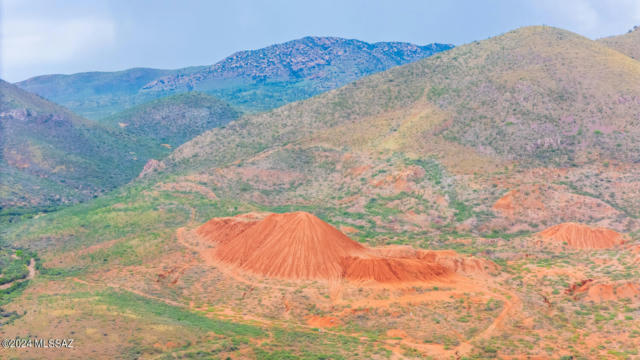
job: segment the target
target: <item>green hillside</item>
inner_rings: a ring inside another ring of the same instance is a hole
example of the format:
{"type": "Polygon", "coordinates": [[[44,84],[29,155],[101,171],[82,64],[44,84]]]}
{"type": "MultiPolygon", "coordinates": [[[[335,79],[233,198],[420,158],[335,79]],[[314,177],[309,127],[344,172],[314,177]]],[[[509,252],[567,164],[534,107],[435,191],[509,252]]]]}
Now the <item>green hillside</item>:
{"type": "Polygon", "coordinates": [[[405,149],[417,152],[433,139],[471,148],[478,155],[503,161],[521,161],[528,166],[539,165],[584,163],[598,158],[636,161],[640,155],[633,145],[640,129],[637,124],[638,108],[625,104],[640,95],[640,64],[591,40],[566,31],[549,27],[527,27],[487,40],[462,46],[442,54],[362,79],[337,90],[263,114],[245,117],[223,129],[213,130],[186,144],[172,154],[168,163],[184,171],[224,165],[278,145],[320,139],[346,151],[357,142],[375,150],[404,143],[405,149]],[[322,137],[324,129],[334,128],[342,137],[322,137]],[[424,117],[415,120],[409,116],[413,112],[424,117]]]}
{"type": "Polygon", "coordinates": [[[167,150],[149,140],[129,135],[121,131],[111,130],[80,117],[61,107],[0,80],[1,97],[0,108],[2,157],[0,161],[0,204],[3,208],[14,207],[49,206],[86,200],[125,184],[138,174],[148,159],[164,156],[167,150]]]}
{"type": "Polygon", "coordinates": [[[172,147],[176,147],[204,132],[213,128],[224,125],[239,117],[240,113],[225,102],[203,93],[193,92],[189,93],[179,94],[156,100],[140,105],[109,117],[101,121],[106,125],[121,128],[124,133],[153,139],[161,144],[167,144],[172,147]]]}

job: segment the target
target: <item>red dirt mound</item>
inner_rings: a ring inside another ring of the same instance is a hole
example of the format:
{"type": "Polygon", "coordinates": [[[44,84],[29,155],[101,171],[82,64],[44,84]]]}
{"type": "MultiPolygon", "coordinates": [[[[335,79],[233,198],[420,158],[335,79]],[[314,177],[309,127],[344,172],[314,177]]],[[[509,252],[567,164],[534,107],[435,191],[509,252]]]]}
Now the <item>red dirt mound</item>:
{"type": "Polygon", "coordinates": [[[217,258],[224,262],[236,265],[246,270],[272,277],[300,279],[309,279],[320,278],[329,279],[341,277],[342,273],[341,263],[343,258],[365,253],[367,248],[352,240],[336,229],[313,215],[303,212],[272,214],[247,229],[232,239],[222,243],[216,251],[217,258]]]}
{"type": "Polygon", "coordinates": [[[621,298],[626,298],[630,299],[637,298],[635,299],[640,298],[640,284],[628,282],[616,287],[615,291],[617,296],[621,298]]]}
{"type": "Polygon", "coordinates": [[[587,293],[583,300],[599,303],[606,301],[616,301],[622,299],[628,299],[636,303],[640,300],[640,284],[632,282],[604,283],[596,283],[589,281],[575,291],[577,293],[587,293]]]}
{"type": "Polygon", "coordinates": [[[402,245],[391,245],[371,249],[375,254],[382,257],[405,258],[418,258],[420,251],[410,246],[402,245]]]}
{"type": "Polygon", "coordinates": [[[437,279],[451,275],[455,272],[470,273],[485,272],[496,265],[483,260],[460,256],[453,251],[431,251],[417,250],[406,246],[402,247],[368,248],[351,239],[338,230],[313,215],[303,212],[280,214],[254,214],[242,215],[230,218],[214,218],[196,230],[201,237],[218,244],[213,254],[220,261],[263,276],[292,279],[346,279],[354,281],[373,281],[385,283],[422,282],[437,279]]]}
{"type": "Polygon", "coordinates": [[[514,201],[514,197],[517,193],[516,190],[511,190],[501,198],[494,203],[493,208],[495,210],[501,211],[511,216],[515,210],[514,201]]]}
{"type": "Polygon", "coordinates": [[[524,215],[531,212],[538,213],[544,212],[545,206],[542,200],[542,195],[538,187],[526,187],[524,192],[519,189],[511,190],[495,202],[493,206],[494,210],[508,217],[514,217],[518,215],[524,215]]]}
{"type": "Polygon", "coordinates": [[[338,318],[334,317],[333,317],[310,316],[307,320],[307,324],[310,326],[318,328],[328,328],[337,326],[341,324],[340,320],[338,318]]]}
{"type": "Polygon", "coordinates": [[[421,250],[415,249],[409,246],[402,246],[395,245],[370,249],[376,256],[406,259],[417,259],[423,262],[427,262],[439,265],[453,272],[468,274],[479,274],[498,270],[497,265],[491,261],[467,256],[462,256],[452,250],[421,250]]]}
{"type": "Polygon", "coordinates": [[[575,283],[571,285],[566,289],[565,290],[565,294],[570,295],[572,295],[577,292],[584,292],[583,287],[587,286],[587,285],[595,280],[592,279],[586,279],[575,283]]]}
{"type": "Polygon", "coordinates": [[[545,240],[551,240],[560,243],[566,242],[570,247],[581,249],[599,249],[610,248],[620,244],[624,243],[624,239],[623,235],[613,230],[604,228],[596,228],[581,224],[575,223],[563,223],[551,227],[537,234],[545,240]]]}
{"type": "Polygon", "coordinates": [[[249,228],[268,215],[263,213],[248,213],[233,217],[213,218],[201,226],[197,230],[197,234],[205,238],[215,242],[221,243],[234,238],[249,228]]]}
{"type": "Polygon", "coordinates": [[[372,280],[385,283],[411,282],[420,281],[430,281],[447,275],[451,273],[448,269],[439,264],[418,259],[394,258],[366,257],[350,257],[344,259],[343,265],[344,271],[343,276],[347,279],[357,281],[363,281],[372,280]]]}

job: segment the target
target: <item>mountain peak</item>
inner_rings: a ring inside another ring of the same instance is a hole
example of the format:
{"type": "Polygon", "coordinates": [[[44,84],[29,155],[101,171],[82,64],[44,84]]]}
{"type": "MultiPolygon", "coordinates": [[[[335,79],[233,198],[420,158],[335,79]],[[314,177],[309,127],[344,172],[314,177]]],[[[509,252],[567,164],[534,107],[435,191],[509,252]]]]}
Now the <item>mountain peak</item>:
{"type": "Polygon", "coordinates": [[[422,46],[399,42],[386,42],[368,43],[363,41],[336,37],[307,36],[302,38],[254,50],[239,51],[213,65],[195,73],[183,76],[166,76],[146,84],[142,89],[146,92],[154,92],[181,91],[181,89],[194,89],[207,92],[219,87],[221,82],[230,79],[237,81],[297,82],[305,80],[310,82],[314,89],[309,94],[313,94],[340,86],[363,76],[427,57],[437,52],[450,49],[453,45],[433,44],[422,46]]]}

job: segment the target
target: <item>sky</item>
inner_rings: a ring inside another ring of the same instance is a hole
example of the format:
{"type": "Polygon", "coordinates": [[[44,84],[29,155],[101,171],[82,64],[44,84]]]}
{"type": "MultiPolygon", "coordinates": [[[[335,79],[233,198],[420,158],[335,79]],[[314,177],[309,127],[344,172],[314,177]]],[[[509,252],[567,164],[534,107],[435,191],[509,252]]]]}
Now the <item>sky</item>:
{"type": "Polygon", "coordinates": [[[459,45],[497,35],[522,26],[543,24],[563,28],[594,39],[624,33],[640,22],[640,0],[397,0],[389,1],[367,0],[324,0],[320,1],[280,0],[259,1],[249,0],[220,1],[212,0],[91,0],[0,0],[0,78],[13,82],[42,74],[121,70],[133,67],[149,67],[171,69],[189,66],[213,64],[236,51],[259,48],[310,35],[353,38],[369,42],[386,41],[403,41],[421,45],[435,42],[459,45]]]}

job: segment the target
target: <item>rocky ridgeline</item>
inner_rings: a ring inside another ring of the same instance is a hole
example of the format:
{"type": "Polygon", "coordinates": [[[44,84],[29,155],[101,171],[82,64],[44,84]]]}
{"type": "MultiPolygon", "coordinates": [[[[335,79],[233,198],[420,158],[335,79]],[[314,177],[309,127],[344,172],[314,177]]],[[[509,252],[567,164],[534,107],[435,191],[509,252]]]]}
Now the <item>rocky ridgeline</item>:
{"type": "Polygon", "coordinates": [[[221,79],[238,79],[287,81],[305,78],[330,83],[345,83],[367,74],[385,70],[391,67],[415,61],[441,51],[451,49],[453,45],[436,43],[423,46],[418,46],[410,43],[392,42],[369,43],[357,40],[352,40],[333,37],[307,37],[256,50],[240,51],[211,66],[190,74],[169,75],[146,84],[143,89],[149,91],[174,91],[182,88],[197,89],[199,83],[208,80],[221,79]]]}

